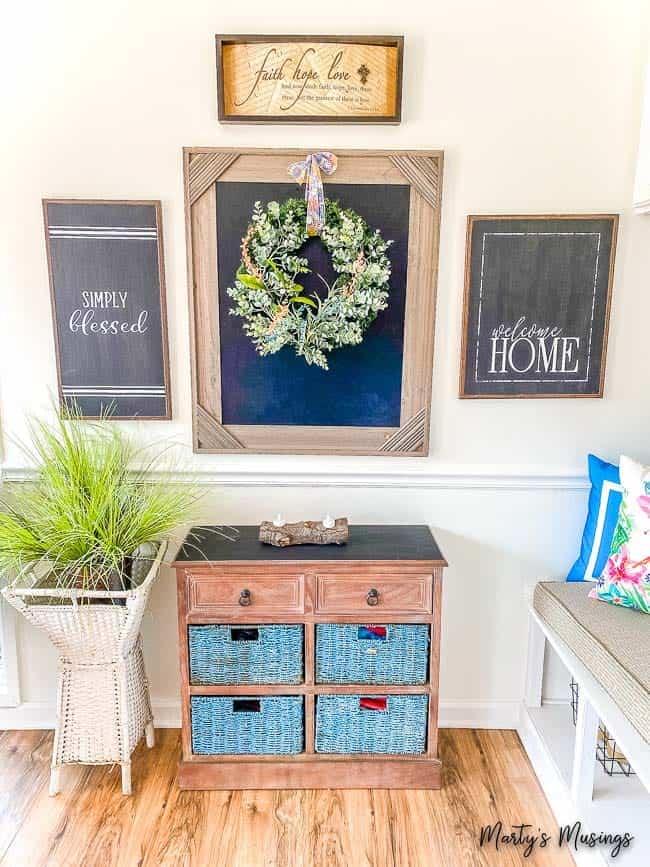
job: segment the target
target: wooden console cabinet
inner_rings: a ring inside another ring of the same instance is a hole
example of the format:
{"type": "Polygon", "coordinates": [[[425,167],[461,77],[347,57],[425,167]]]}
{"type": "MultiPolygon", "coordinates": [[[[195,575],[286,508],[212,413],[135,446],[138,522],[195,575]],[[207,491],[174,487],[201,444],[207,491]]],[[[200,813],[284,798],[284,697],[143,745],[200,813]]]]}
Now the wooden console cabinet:
{"type": "Polygon", "coordinates": [[[303,546],[280,549],[264,545],[257,540],[258,527],[238,526],[238,541],[229,541],[205,528],[193,531],[200,536],[181,548],[174,563],[177,578],[182,717],[182,757],[178,779],[181,789],[344,788],[440,788],[440,761],[438,757],[438,692],[442,573],[446,563],[427,526],[404,525],[351,526],[349,543],[341,546],[303,546]],[[430,628],[428,680],[420,685],[319,684],[315,682],[315,626],[320,623],[371,624],[427,624],[430,628]],[[188,652],[188,627],[201,624],[251,625],[272,624],[301,624],[304,628],[304,676],[301,684],[230,684],[196,685],[191,682],[188,652]],[[319,695],[336,693],[378,696],[425,694],[429,697],[425,752],[415,755],[369,754],[323,754],[315,751],[315,706],[319,695]],[[192,752],[191,703],[192,696],[266,696],[302,695],[304,702],[304,751],[295,755],[200,755],[192,752]]]}

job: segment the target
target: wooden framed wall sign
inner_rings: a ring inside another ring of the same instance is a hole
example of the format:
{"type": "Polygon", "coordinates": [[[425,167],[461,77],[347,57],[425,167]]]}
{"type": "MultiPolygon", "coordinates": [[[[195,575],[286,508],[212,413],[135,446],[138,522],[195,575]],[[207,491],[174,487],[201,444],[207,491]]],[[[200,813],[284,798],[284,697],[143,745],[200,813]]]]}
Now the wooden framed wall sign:
{"type": "Polygon", "coordinates": [[[161,212],[160,201],[108,201],[49,199],[43,201],[46,243],[55,338],[60,402],[87,418],[96,418],[107,412],[112,419],[171,419],[161,212]]]}
{"type": "Polygon", "coordinates": [[[468,216],[460,381],[461,398],[550,397],[602,397],[618,220],[618,215],[468,216]]]}
{"type": "MultiPolygon", "coordinates": [[[[341,345],[328,355],[329,370],[307,360],[293,344],[261,355],[239,315],[230,315],[235,306],[231,292],[243,263],[242,247],[256,202],[265,210],[294,197],[304,203],[304,189],[290,179],[286,167],[307,157],[301,150],[186,148],[184,152],[187,244],[191,309],[193,362],[194,449],[199,452],[426,455],[428,450],[440,206],[443,155],[441,151],[337,151],[338,167],[324,182],[325,201],[352,210],[389,241],[390,276],[386,303],[356,345],[341,345]]],[[[300,294],[296,304],[320,304],[326,291],[321,278],[331,287],[338,280],[332,258],[320,237],[309,237],[295,253],[306,259],[311,272],[298,274],[300,294]]],[[[273,320],[263,330],[264,337],[273,336],[277,322],[285,323],[292,300],[273,308],[273,320]]],[[[287,290],[295,296],[296,285],[287,290]]]]}
{"type": "Polygon", "coordinates": [[[315,123],[340,122],[400,123],[403,53],[403,36],[280,36],[216,35],[218,119],[223,122],[315,123]]]}

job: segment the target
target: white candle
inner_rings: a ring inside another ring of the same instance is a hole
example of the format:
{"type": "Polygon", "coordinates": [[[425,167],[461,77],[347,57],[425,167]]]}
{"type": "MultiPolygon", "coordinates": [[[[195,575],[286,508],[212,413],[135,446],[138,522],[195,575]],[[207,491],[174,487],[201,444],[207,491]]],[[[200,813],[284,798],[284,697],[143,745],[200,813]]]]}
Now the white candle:
{"type": "Polygon", "coordinates": [[[332,529],[335,525],[335,521],[334,520],[328,512],[323,520],[323,526],[328,529],[332,529]]]}
{"type": "Polygon", "coordinates": [[[273,521],[273,525],[276,527],[280,527],[284,526],[284,521],[283,517],[281,513],[278,513],[275,517],[273,521]]]}

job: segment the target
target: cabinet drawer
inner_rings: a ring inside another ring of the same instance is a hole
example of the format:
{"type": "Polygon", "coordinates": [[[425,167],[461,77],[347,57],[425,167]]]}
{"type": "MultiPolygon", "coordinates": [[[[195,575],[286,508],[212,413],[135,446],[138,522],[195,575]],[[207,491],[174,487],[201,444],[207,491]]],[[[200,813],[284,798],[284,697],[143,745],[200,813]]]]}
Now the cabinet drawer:
{"type": "Polygon", "coordinates": [[[427,695],[401,695],[379,696],[375,694],[371,696],[353,695],[319,695],[316,700],[316,724],[315,747],[317,753],[351,754],[355,753],[372,754],[423,754],[426,749],[426,740],[429,699],[427,695]]]}
{"type": "Polygon", "coordinates": [[[274,755],[297,754],[304,750],[304,701],[302,696],[192,696],[190,705],[192,752],[199,755],[238,754],[259,754],[274,755]]]}
{"type": "Polygon", "coordinates": [[[258,615],[271,614],[300,614],[304,612],[304,576],[298,575],[267,577],[246,575],[221,577],[198,572],[190,572],[187,576],[188,610],[190,614],[222,614],[241,615],[254,613],[258,615]]]}
{"type": "Polygon", "coordinates": [[[318,623],[316,627],[316,683],[347,684],[423,684],[427,681],[429,652],[429,626],[424,624],[392,624],[382,625],[344,624],[330,624],[318,623]]]}
{"type": "Polygon", "coordinates": [[[191,625],[188,629],[188,649],[190,680],[191,684],[297,684],[303,681],[303,625],[264,625],[236,627],[225,625],[191,625]]]}
{"type": "Polygon", "coordinates": [[[432,611],[432,575],[385,575],[360,578],[321,574],[317,578],[317,609],[319,613],[348,614],[375,612],[383,612],[387,614],[426,614],[432,611]]]}

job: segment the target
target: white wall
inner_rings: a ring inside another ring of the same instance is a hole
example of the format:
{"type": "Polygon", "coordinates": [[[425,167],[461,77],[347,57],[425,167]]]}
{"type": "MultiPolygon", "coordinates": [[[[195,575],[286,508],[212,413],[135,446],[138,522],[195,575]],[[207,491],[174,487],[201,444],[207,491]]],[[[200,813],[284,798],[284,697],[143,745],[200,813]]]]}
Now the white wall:
{"type": "MultiPolygon", "coordinates": [[[[0,220],[2,315],[0,415],[4,434],[4,465],[10,477],[23,460],[9,438],[23,435],[26,413],[46,409],[56,378],[40,205],[41,197],[160,198],[163,204],[174,422],[134,425],[142,438],[172,436],[190,448],[190,383],[181,163],[182,145],[342,147],[443,147],[445,163],[431,453],[428,459],[249,456],[199,456],[195,468],[212,474],[209,501],[214,522],[254,522],[281,509],[292,518],[330,512],[348,513],[354,522],[425,522],[433,526],[450,563],[445,589],[442,676],[443,721],[490,702],[508,708],[522,696],[524,617],[523,585],[539,576],[562,576],[577,546],[585,495],[578,478],[590,449],[610,459],[625,451],[650,461],[650,368],[646,341],[650,316],[650,222],[631,211],[648,29],[648,5],[642,0],[547,0],[543,4],[510,0],[487,4],[481,0],[339,2],[307,6],[302,2],[232,4],[116,1],[102,5],[64,0],[14,4],[2,57],[5,98],[0,220]],[[621,212],[605,400],[458,401],[457,388],[466,214],[499,213],[621,212]],[[405,38],[404,122],[398,127],[219,126],[216,120],[213,33],[250,32],[403,33],[405,38]]],[[[167,703],[174,701],[177,683],[172,576],[167,572],[156,588],[144,630],[154,695],[167,703]]],[[[19,635],[23,698],[29,702],[50,702],[53,694],[54,655],[42,638],[21,624],[19,635]]]]}

